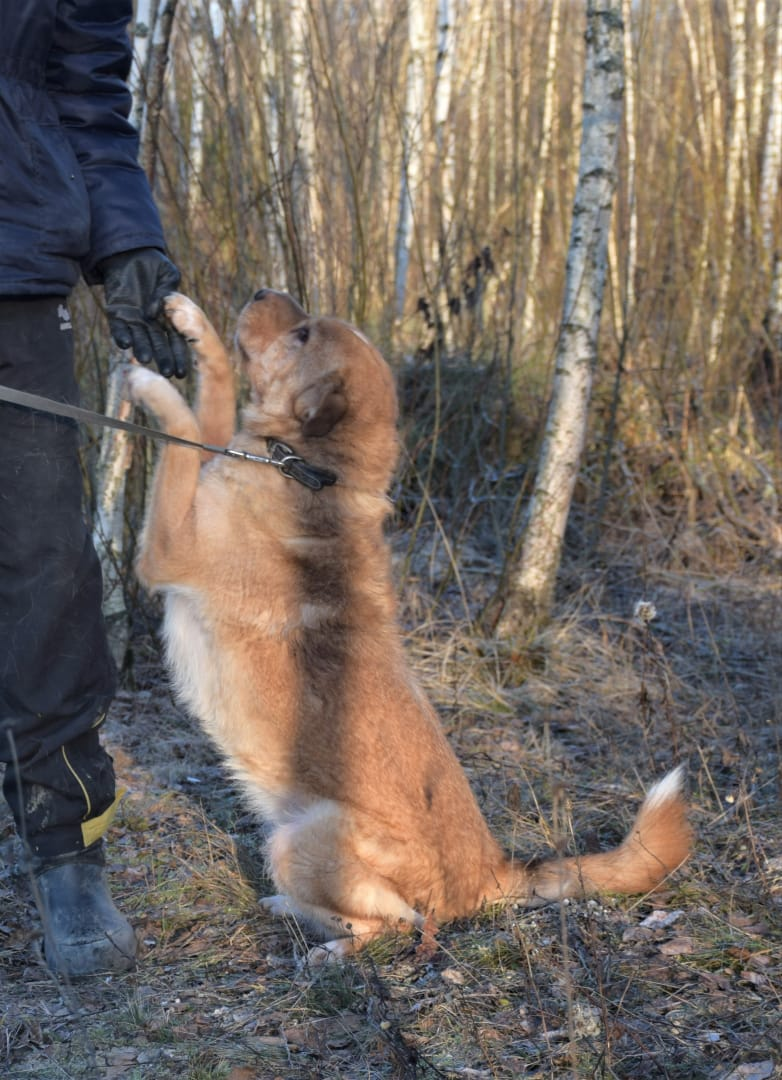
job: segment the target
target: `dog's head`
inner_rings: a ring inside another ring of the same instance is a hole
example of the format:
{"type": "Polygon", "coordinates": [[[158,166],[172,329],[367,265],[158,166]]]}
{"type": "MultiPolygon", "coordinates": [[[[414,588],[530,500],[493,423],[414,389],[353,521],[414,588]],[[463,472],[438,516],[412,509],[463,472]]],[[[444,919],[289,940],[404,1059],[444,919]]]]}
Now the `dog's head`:
{"type": "Polygon", "coordinates": [[[309,316],[291,296],[269,289],[261,289],[239,315],[235,342],[248,374],[252,400],[245,414],[245,426],[258,435],[275,436],[290,444],[308,460],[334,464],[343,475],[346,469],[363,468],[371,482],[386,484],[396,462],[397,448],[396,432],[397,402],[393,377],[387,364],[366,337],[348,323],[332,318],[309,316]]]}

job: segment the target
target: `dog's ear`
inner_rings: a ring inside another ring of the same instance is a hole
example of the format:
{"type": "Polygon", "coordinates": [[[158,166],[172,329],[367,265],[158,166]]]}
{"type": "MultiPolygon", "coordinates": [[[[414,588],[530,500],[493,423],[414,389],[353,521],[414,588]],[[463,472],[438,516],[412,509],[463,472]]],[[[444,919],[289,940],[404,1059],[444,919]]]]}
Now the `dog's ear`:
{"type": "Polygon", "coordinates": [[[302,426],[302,434],[306,437],[322,437],[329,433],[345,414],[347,407],[343,381],[336,373],[330,373],[308,387],[299,394],[294,405],[294,413],[302,426]]]}

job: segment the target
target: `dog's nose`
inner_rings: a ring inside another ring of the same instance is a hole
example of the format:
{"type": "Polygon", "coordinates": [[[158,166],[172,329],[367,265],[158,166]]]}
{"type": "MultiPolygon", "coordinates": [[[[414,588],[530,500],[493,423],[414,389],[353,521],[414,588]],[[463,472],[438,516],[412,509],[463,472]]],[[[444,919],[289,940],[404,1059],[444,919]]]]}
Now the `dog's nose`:
{"type": "Polygon", "coordinates": [[[268,288],[262,288],[256,292],[253,299],[256,301],[262,300],[267,296],[271,290],[268,288]]]}

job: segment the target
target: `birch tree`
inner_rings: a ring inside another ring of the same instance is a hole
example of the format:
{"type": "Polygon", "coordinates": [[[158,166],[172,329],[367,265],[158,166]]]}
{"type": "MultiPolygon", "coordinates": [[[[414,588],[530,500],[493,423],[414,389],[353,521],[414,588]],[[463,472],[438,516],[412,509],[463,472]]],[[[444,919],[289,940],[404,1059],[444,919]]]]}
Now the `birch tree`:
{"type": "Polygon", "coordinates": [[[776,210],[779,201],[780,181],[782,174],[782,1],[777,6],[775,29],[775,44],[772,80],[770,89],[771,97],[768,116],[760,183],[760,199],[759,212],[762,240],[771,278],[771,286],[765,321],[773,349],[782,351],[782,252],[780,248],[776,210]]]}
{"type": "Polygon", "coordinates": [[[535,326],[535,284],[538,278],[541,253],[545,194],[548,186],[548,165],[551,154],[552,136],[555,120],[556,84],[555,79],[560,21],[560,0],[553,0],[549,30],[541,136],[538,153],[538,174],[534,192],[529,247],[529,259],[525,299],[522,317],[522,328],[525,339],[531,335],[535,326]]]}
{"type": "Polygon", "coordinates": [[[607,267],[607,246],[616,176],[616,161],[622,114],[623,85],[621,0],[609,0],[598,6],[597,0],[588,0],[580,157],[567,261],[563,309],[557,346],[553,387],[538,470],[528,512],[519,566],[514,570],[498,629],[501,636],[514,639],[526,636],[548,619],[568,514],[586,437],[588,411],[607,267]]]}
{"type": "Polygon", "coordinates": [[[426,0],[410,0],[408,7],[408,34],[409,50],[407,62],[405,107],[401,123],[402,153],[398,223],[396,231],[394,289],[396,318],[401,318],[404,310],[408,272],[420,181],[423,170],[423,142],[420,131],[425,105],[425,78],[428,37],[426,22],[426,0]]]}
{"type": "Polygon", "coordinates": [[[311,164],[316,160],[316,138],[311,90],[307,80],[310,58],[308,5],[305,0],[289,0],[288,15],[291,37],[290,111],[293,124],[294,159],[291,163],[291,212],[296,226],[301,263],[300,297],[305,307],[317,311],[320,307],[319,284],[323,275],[320,263],[318,246],[322,228],[321,208],[315,197],[311,164]]]}
{"type": "Polygon", "coordinates": [[[443,328],[444,341],[448,352],[454,347],[449,308],[452,271],[455,256],[453,235],[455,171],[453,134],[448,124],[451,100],[453,61],[453,29],[451,25],[450,0],[437,0],[437,38],[434,95],[434,167],[431,174],[436,178],[437,195],[439,204],[439,219],[437,233],[434,237],[433,265],[437,268],[435,287],[435,307],[438,313],[438,322],[443,328]]]}
{"type": "Polygon", "coordinates": [[[204,115],[206,94],[205,77],[207,66],[207,51],[202,22],[210,18],[208,5],[200,14],[193,13],[189,21],[189,30],[187,44],[188,52],[192,63],[191,116],[186,167],[187,216],[190,221],[194,220],[197,214],[201,198],[204,146],[204,115]]]}
{"type": "MultiPolygon", "coordinates": [[[[125,482],[131,456],[127,432],[104,429],[101,439],[98,467],[98,487],[93,528],[93,540],[102,567],[104,595],[103,607],[109,643],[116,663],[122,665],[127,647],[128,627],[124,588],[125,482]]],[[[134,103],[131,116],[141,127],[141,157],[150,167],[154,159],[155,136],[163,97],[163,79],[176,2],[161,3],[154,0],[137,0],[134,45],[134,64],[131,76],[131,88],[134,103]]],[[[125,353],[111,344],[108,361],[108,374],[105,409],[108,415],[128,420],[132,406],[123,396],[125,353]]]]}
{"type": "Polygon", "coordinates": [[[716,305],[711,322],[707,360],[708,369],[713,371],[716,366],[722,342],[727,312],[727,304],[735,254],[735,232],[739,209],[739,194],[746,154],[747,140],[746,79],[747,67],[746,0],[733,0],[731,12],[731,83],[733,90],[733,112],[727,158],[722,233],[724,248],[719,273],[716,305]]]}
{"type": "MultiPolygon", "coordinates": [[[[101,564],[103,583],[103,610],[110,648],[118,666],[122,665],[127,645],[128,626],[123,579],[123,559],[125,520],[125,478],[130,462],[131,451],[128,433],[105,428],[102,433],[97,469],[97,494],[93,525],[93,542],[101,564]]],[[[131,80],[133,103],[131,118],[138,130],[142,129],[146,112],[146,95],[144,91],[148,75],[153,13],[152,0],[138,0],[136,7],[133,44],[134,56],[131,80]]],[[[132,407],[129,401],[123,399],[123,367],[127,356],[112,343],[109,349],[105,410],[107,414],[125,420],[129,419],[132,407]]]]}

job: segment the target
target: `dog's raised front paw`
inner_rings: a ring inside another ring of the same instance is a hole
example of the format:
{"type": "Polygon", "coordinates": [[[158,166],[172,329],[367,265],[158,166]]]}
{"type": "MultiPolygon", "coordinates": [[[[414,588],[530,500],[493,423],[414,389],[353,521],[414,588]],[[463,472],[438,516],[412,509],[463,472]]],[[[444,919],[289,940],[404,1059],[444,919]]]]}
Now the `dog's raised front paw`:
{"type": "Polygon", "coordinates": [[[128,399],[154,415],[167,431],[192,439],[198,438],[198,430],[191,412],[180,392],[166,378],[151,370],[134,363],[128,367],[126,378],[126,391],[128,399]]]}
{"type": "Polygon", "coordinates": [[[212,330],[211,326],[203,311],[191,300],[183,294],[173,293],[165,297],[164,304],[165,314],[176,330],[191,344],[197,344],[212,330]]]}
{"type": "Polygon", "coordinates": [[[127,390],[127,396],[129,400],[138,405],[147,406],[149,397],[155,393],[155,385],[161,383],[165,384],[166,380],[162,376],[150,369],[137,364],[127,365],[125,372],[125,383],[127,390]]]}

